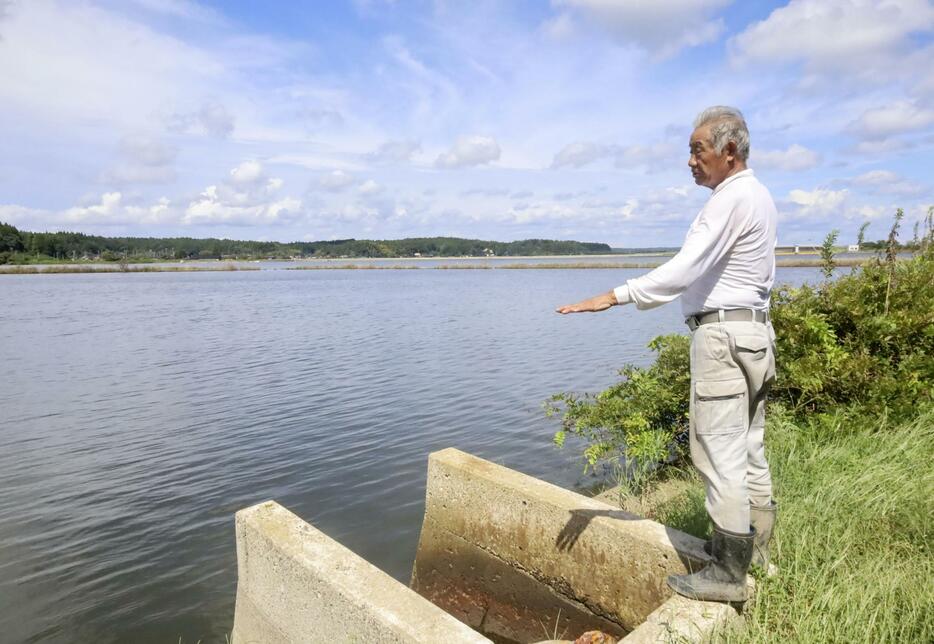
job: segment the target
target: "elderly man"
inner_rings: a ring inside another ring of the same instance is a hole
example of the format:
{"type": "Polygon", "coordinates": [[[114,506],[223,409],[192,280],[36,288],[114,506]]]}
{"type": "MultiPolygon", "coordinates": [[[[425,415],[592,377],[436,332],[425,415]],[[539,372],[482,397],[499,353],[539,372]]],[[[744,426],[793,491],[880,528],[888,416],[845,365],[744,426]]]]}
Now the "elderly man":
{"type": "Polygon", "coordinates": [[[769,193],[746,165],[749,149],[749,132],[740,110],[721,106],[705,109],[695,121],[691,138],[689,165],[696,183],[714,191],[690,227],[681,250],[664,265],[607,293],[556,310],[560,313],[594,312],[634,302],[639,309],[653,308],[681,297],[682,310],[691,333],[690,449],[692,460],[706,483],[706,507],[714,526],[709,549],[712,561],[696,574],[669,577],[668,584],[675,592],[695,599],[719,601],[744,601],[747,595],[745,580],[750,561],[767,568],[768,548],[776,513],[769,470],[763,447],[765,398],[774,376],[774,336],[768,314],[770,293],[774,278],[777,210],[769,193]]]}

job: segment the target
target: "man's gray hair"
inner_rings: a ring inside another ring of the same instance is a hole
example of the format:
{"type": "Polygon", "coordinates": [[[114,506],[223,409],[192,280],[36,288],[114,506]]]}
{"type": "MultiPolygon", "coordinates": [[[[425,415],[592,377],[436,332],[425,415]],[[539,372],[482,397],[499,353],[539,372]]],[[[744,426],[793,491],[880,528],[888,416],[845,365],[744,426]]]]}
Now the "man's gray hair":
{"type": "Polygon", "coordinates": [[[729,141],[733,141],[736,147],[736,156],[743,161],[748,159],[750,145],[748,128],[741,112],[736,108],[725,106],[713,106],[702,111],[694,121],[694,129],[711,123],[710,131],[711,141],[717,154],[721,154],[729,141]]]}

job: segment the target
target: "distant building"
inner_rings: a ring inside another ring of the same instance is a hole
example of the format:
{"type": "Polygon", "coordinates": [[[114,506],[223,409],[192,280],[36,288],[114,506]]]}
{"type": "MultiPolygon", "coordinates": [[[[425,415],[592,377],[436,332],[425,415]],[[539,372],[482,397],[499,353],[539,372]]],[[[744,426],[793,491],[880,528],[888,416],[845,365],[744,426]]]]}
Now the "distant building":
{"type": "Polygon", "coordinates": [[[800,246],[796,245],[794,247],[794,254],[799,254],[800,252],[800,246]]]}
{"type": "Polygon", "coordinates": [[[847,248],[847,252],[859,252],[860,248],[859,244],[849,244],[847,248]]]}

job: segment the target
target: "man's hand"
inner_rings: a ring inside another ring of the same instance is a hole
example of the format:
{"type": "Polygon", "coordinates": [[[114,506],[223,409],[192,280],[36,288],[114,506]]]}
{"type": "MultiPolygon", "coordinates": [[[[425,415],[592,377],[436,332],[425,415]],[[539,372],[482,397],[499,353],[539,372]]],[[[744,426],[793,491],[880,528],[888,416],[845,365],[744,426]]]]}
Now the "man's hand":
{"type": "Polygon", "coordinates": [[[563,314],[583,312],[597,312],[605,310],[619,304],[613,291],[599,295],[593,297],[575,304],[561,306],[556,309],[556,312],[563,314]]]}

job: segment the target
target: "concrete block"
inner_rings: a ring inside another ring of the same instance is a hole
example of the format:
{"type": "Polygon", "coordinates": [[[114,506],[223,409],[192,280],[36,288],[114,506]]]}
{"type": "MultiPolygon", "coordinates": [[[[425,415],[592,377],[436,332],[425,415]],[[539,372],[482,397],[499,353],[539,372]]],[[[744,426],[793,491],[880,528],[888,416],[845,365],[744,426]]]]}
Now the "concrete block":
{"type": "Polygon", "coordinates": [[[553,637],[556,624],[559,637],[575,637],[585,630],[598,629],[619,637],[635,630],[673,595],[664,581],[668,575],[697,571],[708,559],[701,540],[681,532],[454,449],[430,454],[424,519],[411,584],[414,589],[466,623],[498,641],[532,642],[553,637]]]}
{"type": "Polygon", "coordinates": [[[682,642],[703,643],[715,641],[727,631],[739,631],[744,624],[735,607],[722,603],[694,601],[680,596],[674,595],[649,615],[645,621],[624,639],[622,644],[658,644],[672,642],[682,642]]]}
{"type": "Polygon", "coordinates": [[[331,539],[278,504],[271,501],[239,511],[236,516],[238,581],[235,618],[232,639],[235,644],[332,643],[435,644],[439,642],[463,644],[491,644],[489,640],[331,539]]]}

